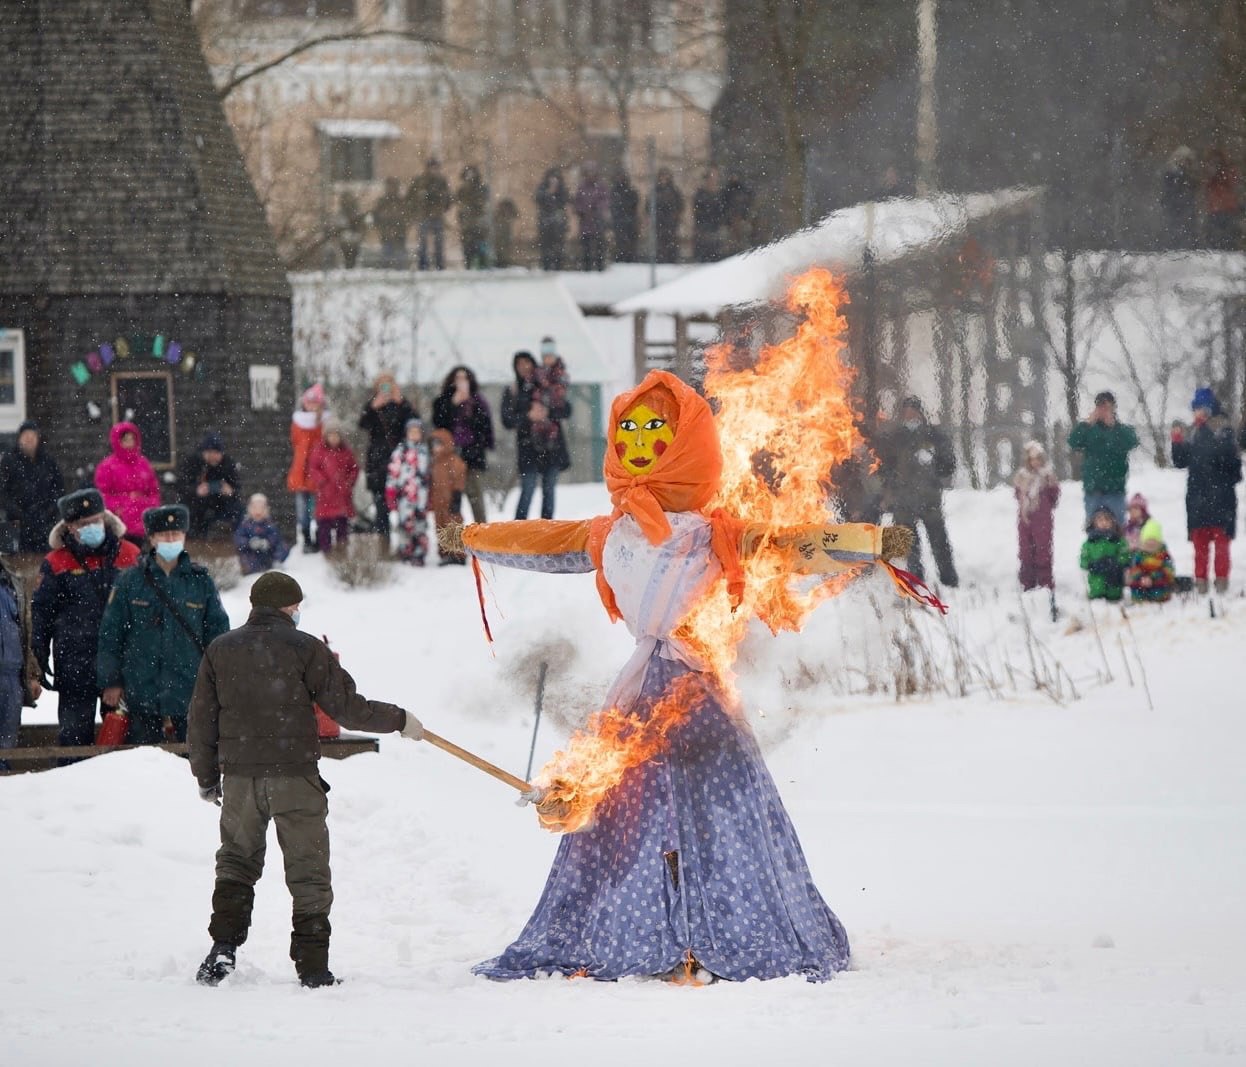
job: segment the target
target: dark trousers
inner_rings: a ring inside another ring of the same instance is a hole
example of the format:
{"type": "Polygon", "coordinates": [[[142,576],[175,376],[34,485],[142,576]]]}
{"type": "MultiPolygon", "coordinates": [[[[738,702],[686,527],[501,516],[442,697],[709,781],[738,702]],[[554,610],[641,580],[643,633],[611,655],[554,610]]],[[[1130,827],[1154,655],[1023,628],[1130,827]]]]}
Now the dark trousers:
{"type": "MultiPolygon", "coordinates": [[[[0,748],[17,748],[20,735],[20,725],[23,703],[23,689],[20,668],[0,671],[0,748]]],[[[10,767],[7,760],[0,760],[0,771],[9,771],[10,767]]]]}
{"type": "Polygon", "coordinates": [[[94,745],[96,709],[99,699],[99,691],[93,687],[69,688],[59,683],[58,721],[59,725],[58,745],[64,746],[94,745]]]}
{"type": "Polygon", "coordinates": [[[605,242],[604,235],[600,233],[580,233],[582,271],[603,271],[605,264],[605,242]]]}
{"type": "Polygon", "coordinates": [[[520,472],[520,493],[515,517],[519,520],[526,520],[539,479],[542,491],[541,504],[541,519],[552,519],[554,515],[555,491],[557,480],[560,472],[557,466],[551,466],[542,471],[532,468],[520,472]]]}
{"type": "Polygon", "coordinates": [[[420,270],[435,269],[440,270],[444,269],[444,218],[439,217],[421,220],[418,226],[418,266],[420,270]]]}
{"type": "Polygon", "coordinates": [[[373,524],[374,531],[383,535],[387,548],[390,531],[389,515],[390,513],[384,488],[379,491],[373,491],[371,495],[373,499],[375,510],[375,516],[373,524]]]}
{"type": "Polygon", "coordinates": [[[170,719],[170,733],[165,733],[165,716],[149,713],[131,708],[129,712],[129,725],[126,737],[126,744],[158,744],[166,742],[185,742],[187,732],[187,719],[170,719]]]}
{"type": "Polygon", "coordinates": [[[205,497],[194,497],[187,503],[190,516],[190,536],[204,536],[212,526],[219,524],[227,528],[231,534],[241,521],[243,514],[243,505],[237,496],[209,495],[205,497]]]}
{"type": "Polygon", "coordinates": [[[344,546],[349,536],[349,520],[345,517],[317,519],[317,546],[322,553],[330,551],[334,544],[340,547],[344,546]]]}
{"type": "Polygon", "coordinates": [[[892,513],[895,524],[911,528],[914,533],[913,547],[908,558],[908,569],[918,577],[924,579],[924,570],[921,554],[921,535],[918,529],[919,522],[929,540],[941,583],[946,587],[955,588],[959,583],[941,504],[941,501],[925,507],[897,506],[892,513]]]}
{"type": "Polygon", "coordinates": [[[268,823],[274,821],[284,863],[286,883],[293,901],[290,955],[300,976],[327,971],[332,898],[326,788],[320,776],[251,778],[228,775],[224,776],[220,825],[221,845],[216,854],[216,879],[209,933],[213,941],[237,946],[245,942],[250,926],[255,887],[264,869],[268,823]]]}

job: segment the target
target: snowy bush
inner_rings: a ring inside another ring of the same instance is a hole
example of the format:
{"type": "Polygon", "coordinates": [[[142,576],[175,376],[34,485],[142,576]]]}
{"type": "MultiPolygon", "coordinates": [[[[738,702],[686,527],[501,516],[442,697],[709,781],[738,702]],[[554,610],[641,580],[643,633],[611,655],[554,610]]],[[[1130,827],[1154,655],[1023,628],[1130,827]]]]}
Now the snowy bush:
{"type": "Polygon", "coordinates": [[[391,583],[395,578],[389,555],[379,536],[355,534],[351,537],[343,548],[336,549],[327,557],[339,581],[349,588],[371,588],[391,583]]]}

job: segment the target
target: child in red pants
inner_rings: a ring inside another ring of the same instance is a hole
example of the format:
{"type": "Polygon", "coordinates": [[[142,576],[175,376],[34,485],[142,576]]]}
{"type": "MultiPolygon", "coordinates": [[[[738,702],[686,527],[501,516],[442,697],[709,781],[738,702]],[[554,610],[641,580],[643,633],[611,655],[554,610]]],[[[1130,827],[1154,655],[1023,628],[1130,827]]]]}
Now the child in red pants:
{"type": "Polygon", "coordinates": [[[1196,390],[1192,405],[1194,426],[1187,428],[1181,422],[1174,423],[1171,436],[1172,459],[1175,467],[1189,470],[1186,495],[1187,526],[1195,554],[1195,586],[1200,594],[1208,591],[1209,556],[1213,547],[1215,551],[1214,570],[1216,592],[1227,592],[1230,569],[1230,546],[1236,530],[1236,485],[1242,478],[1241,459],[1231,426],[1223,415],[1217,398],[1210,388],[1203,387],[1196,390]]]}

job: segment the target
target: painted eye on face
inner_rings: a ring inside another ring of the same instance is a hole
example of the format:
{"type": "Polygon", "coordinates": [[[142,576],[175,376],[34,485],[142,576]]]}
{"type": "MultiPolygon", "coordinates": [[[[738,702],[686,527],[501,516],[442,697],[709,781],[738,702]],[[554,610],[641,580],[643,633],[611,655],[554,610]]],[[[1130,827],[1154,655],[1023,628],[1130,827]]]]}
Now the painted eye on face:
{"type": "Polygon", "coordinates": [[[638,428],[636,422],[631,419],[624,418],[619,423],[619,429],[628,432],[633,432],[638,428]]]}
{"type": "Polygon", "coordinates": [[[644,425],[644,429],[651,432],[659,430],[666,425],[666,420],[661,418],[655,418],[647,421],[644,425]]]}

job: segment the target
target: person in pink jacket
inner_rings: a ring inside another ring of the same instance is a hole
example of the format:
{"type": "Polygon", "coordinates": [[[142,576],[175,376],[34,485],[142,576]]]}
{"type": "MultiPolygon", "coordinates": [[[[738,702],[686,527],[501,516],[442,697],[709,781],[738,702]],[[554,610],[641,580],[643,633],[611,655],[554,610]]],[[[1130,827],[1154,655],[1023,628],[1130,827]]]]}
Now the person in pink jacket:
{"type": "Polygon", "coordinates": [[[133,422],[120,422],[112,427],[110,438],[112,454],[101,461],[95,472],[95,484],[103,496],[106,508],[118,516],[125,525],[127,538],[141,545],[145,537],[142,515],[144,510],[161,506],[160,487],[155,473],[150,463],[142,453],[142,442],[140,429],[133,422]]]}

